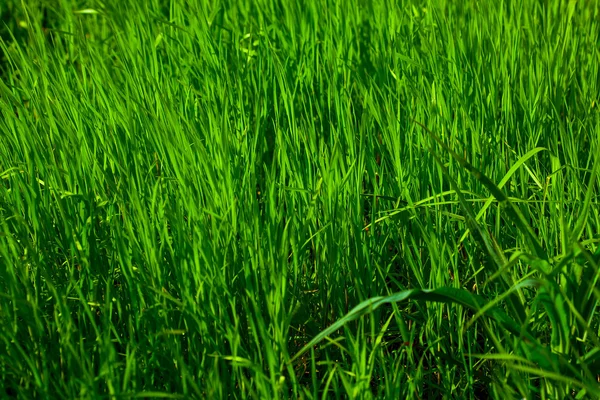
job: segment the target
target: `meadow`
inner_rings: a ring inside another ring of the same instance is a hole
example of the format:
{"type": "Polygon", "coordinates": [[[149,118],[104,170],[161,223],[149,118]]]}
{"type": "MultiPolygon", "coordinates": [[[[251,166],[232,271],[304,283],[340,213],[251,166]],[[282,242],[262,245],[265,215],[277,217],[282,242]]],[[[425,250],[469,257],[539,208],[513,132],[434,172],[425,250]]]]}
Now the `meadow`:
{"type": "Polygon", "coordinates": [[[310,399],[600,399],[600,179],[600,1],[302,0],[2,0],[0,10],[0,398],[37,399],[203,398],[310,399]]]}

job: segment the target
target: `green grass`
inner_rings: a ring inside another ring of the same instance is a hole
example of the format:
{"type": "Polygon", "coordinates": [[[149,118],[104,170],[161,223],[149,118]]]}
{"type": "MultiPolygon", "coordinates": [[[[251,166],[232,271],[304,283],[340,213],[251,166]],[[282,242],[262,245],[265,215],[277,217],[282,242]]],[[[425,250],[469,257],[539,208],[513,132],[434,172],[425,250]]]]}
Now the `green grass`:
{"type": "Polygon", "coordinates": [[[19,398],[370,398],[551,399],[600,397],[600,244],[600,3],[596,1],[482,1],[220,0],[18,1],[0,1],[0,346],[0,396],[19,398]]]}

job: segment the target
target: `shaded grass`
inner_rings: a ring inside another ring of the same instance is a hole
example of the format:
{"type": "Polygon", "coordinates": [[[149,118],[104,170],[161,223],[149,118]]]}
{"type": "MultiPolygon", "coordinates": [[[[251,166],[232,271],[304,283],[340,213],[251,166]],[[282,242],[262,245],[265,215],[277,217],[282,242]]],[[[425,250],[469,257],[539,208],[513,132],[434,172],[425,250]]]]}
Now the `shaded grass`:
{"type": "Polygon", "coordinates": [[[385,397],[532,398],[596,397],[598,362],[598,190],[596,185],[599,148],[598,82],[599,40],[597,2],[474,2],[463,5],[442,1],[389,3],[338,1],[259,2],[123,1],[106,5],[64,0],[56,3],[7,1],[1,5],[0,110],[0,256],[1,380],[7,393],[24,397],[98,397],[141,396],[299,398],[385,397]],[[437,136],[438,143],[414,121],[418,121],[437,136]],[[441,302],[430,293],[452,293],[441,302]]]}

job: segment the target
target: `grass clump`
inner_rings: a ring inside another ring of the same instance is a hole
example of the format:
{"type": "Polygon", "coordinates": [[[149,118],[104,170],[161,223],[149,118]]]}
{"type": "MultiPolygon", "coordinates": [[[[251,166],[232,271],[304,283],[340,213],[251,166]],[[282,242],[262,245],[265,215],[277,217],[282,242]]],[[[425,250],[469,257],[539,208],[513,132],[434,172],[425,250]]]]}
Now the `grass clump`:
{"type": "Polygon", "coordinates": [[[261,1],[27,1],[6,0],[0,4],[0,320],[0,397],[37,398],[163,397],[172,398],[599,398],[600,394],[599,287],[600,233],[598,176],[600,167],[600,33],[598,1],[454,2],[450,1],[356,2],[348,0],[261,1]]]}

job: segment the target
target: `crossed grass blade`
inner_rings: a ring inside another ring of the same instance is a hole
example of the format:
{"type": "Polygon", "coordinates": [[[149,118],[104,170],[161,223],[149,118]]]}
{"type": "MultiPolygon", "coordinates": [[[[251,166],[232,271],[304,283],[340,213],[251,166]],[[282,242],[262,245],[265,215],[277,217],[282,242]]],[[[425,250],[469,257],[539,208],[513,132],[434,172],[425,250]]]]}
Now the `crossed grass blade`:
{"type": "MultiPolygon", "coordinates": [[[[525,340],[523,348],[528,359],[537,363],[546,372],[540,376],[552,377],[561,375],[574,379],[571,383],[577,385],[578,381],[585,382],[586,389],[596,393],[600,388],[593,380],[594,376],[585,365],[575,366],[571,361],[576,354],[571,354],[573,339],[570,323],[572,319],[584,320],[578,313],[570,314],[564,304],[571,305],[568,296],[575,297],[575,291],[565,292],[554,279],[542,279],[536,286],[540,287],[535,299],[542,304],[550,321],[551,333],[551,347],[549,348],[532,336],[533,341],[525,340]]],[[[412,120],[425,130],[427,134],[488,189],[500,204],[505,203],[509,218],[526,238],[533,255],[519,254],[517,258],[526,259],[546,277],[552,268],[547,252],[543,249],[533,230],[516,204],[509,199],[490,179],[459,155],[423,124],[412,120]]],[[[461,205],[467,215],[467,222],[470,229],[475,228],[480,240],[490,256],[495,260],[502,260],[504,263],[498,263],[499,273],[507,264],[501,250],[497,245],[492,248],[499,253],[493,252],[489,242],[491,238],[488,232],[477,223],[469,203],[465,201],[456,183],[449,175],[446,169],[434,150],[430,147],[430,151],[456,191],[461,205]]],[[[595,161],[590,183],[587,190],[582,214],[579,217],[571,239],[576,242],[585,225],[592,197],[599,157],[595,161]]],[[[521,303],[517,302],[514,296],[507,295],[511,291],[516,290],[516,286],[511,284],[505,294],[513,312],[522,316],[528,307],[520,295],[521,303]]],[[[585,325],[581,328],[588,333],[590,327],[585,325]]],[[[488,306],[479,310],[478,317],[488,306]]],[[[592,338],[595,343],[598,339],[592,338]]]]}
{"type": "MultiPolygon", "coordinates": [[[[462,166],[466,170],[471,173],[474,177],[486,187],[497,200],[500,205],[505,205],[510,218],[526,238],[534,255],[538,257],[540,260],[548,262],[548,255],[543,249],[533,230],[518,207],[509,199],[507,195],[486,176],[453,150],[428,128],[419,121],[413,120],[417,125],[422,127],[432,139],[436,142],[462,166]]],[[[489,235],[486,235],[484,230],[473,225],[471,221],[469,228],[474,227],[481,236],[482,240],[486,241],[485,246],[489,253],[490,246],[488,245],[489,235]]],[[[460,203],[467,213],[469,217],[475,220],[474,212],[470,206],[466,201],[461,201],[460,203]]],[[[498,265],[499,267],[504,264],[503,262],[498,265]]]]}
{"type": "MultiPolygon", "coordinates": [[[[571,362],[568,343],[571,339],[568,315],[563,303],[571,304],[555,282],[550,280],[539,281],[526,279],[517,284],[513,284],[509,277],[505,281],[508,288],[501,298],[506,298],[511,308],[512,314],[518,318],[519,322],[512,318],[497,305],[500,300],[488,302],[482,297],[466,290],[446,287],[435,289],[410,289],[388,296],[371,298],[361,303],[340,319],[317,335],[288,361],[293,362],[314,346],[350,322],[372,312],[384,304],[413,300],[457,304],[470,309],[476,313],[467,328],[479,317],[485,316],[493,320],[504,329],[519,338],[515,346],[515,350],[520,348],[525,358],[516,357],[510,365],[513,369],[581,388],[580,393],[600,394],[600,389],[594,382],[589,369],[585,365],[578,367],[571,362]],[[540,288],[536,300],[542,304],[550,321],[552,332],[551,348],[545,346],[527,326],[525,312],[528,307],[522,296],[513,296],[512,292],[518,292],[523,286],[536,286],[540,288]]],[[[424,125],[416,121],[419,125],[456,160],[478,180],[487,187],[498,202],[506,205],[511,219],[526,238],[534,255],[519,254],[516,259],[523,257],[536,265],[541,272],[550,271],[549,258],[520,210],[491,180],[456,153],[424,125]]],[[[472,208],[434,150],[430,148],[431,153],[449,180],[466,215],[467,224],[498,268],[497,274],[505,275],[502,271],[517,260],[507,261],[502,250],[487,231],[477,223],[477,218],[472,208]]],[[[526,160],[542,149],[535,149],[519,160],[519,166],[526,160]]],[[[585,210],[589,207],[591,195],[588,187],[585,210]]],[[[588,353],[588,358],[593,358],[592,354],[588,353]]],[[[497,357],[502,357],[504,353],[500,353],[497,357]]],[[[584,318],[578,315],[580,321],[584,318]]]]}
{"type": "MultiPolygon", "coordinates": [[[[461,289],[445,287],[437,289],[411,289],[403,291],[387,296],[381,296],[372,298],[364,301],[355,307],[344,316],[317,335],[297,352],[289,361],[293,362],[314,346],[318,344],[327,337],[344,326],[348,323],[374,311],[385,304],[396,303],[408,300],[419,300],[426,301],[459,304],[472,310],[476,311],[485,305],[486,301],[483,297],[461,289]]],[[[517,335],[520,334],[521,329],[519,325],[505,313],[500,309],[496,307],[488,310],[486,314],[495,320],[505,329],[517,335]]]]}

